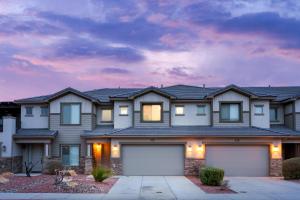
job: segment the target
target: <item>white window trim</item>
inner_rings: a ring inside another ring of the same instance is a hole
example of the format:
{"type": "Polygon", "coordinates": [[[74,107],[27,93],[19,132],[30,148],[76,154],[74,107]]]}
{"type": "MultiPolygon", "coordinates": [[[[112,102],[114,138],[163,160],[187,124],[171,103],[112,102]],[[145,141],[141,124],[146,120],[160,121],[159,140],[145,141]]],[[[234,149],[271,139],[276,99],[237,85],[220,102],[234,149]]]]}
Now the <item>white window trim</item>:
{"type": "Polygon", "coordinates": [[[254,113],[256,115],[264,115],[264,105],[254,105],[254,110],[255,108],[254,113]],[[260,107],[262,108],[262,113],[258,113],[256,112],[256,108],[257,108],[260,107]]]}
{"type": "Polygon", "coordinates": [[[185,114],[185,106],[183,105],[175,105],[175,116],[184,116],[185,114]],[[178,108],[181,107],[182,109],[182,113],[177,113],[177,108],[178,108]]]}

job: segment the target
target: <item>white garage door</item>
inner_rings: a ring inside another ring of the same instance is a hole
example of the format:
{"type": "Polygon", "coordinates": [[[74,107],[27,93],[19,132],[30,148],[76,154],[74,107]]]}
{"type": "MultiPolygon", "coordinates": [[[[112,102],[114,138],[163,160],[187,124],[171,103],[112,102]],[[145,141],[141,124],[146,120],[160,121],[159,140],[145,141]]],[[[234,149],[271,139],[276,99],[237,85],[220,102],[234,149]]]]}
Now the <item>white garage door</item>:
{"type": "Polygon", "coordinates": [[[212,166],[222,168],[225,170],[225,176],[251,176],[255,177],[264,176],[268,176],[269,172],[268,173],[269,165],[269,151],[267,146],[210,146],[208,145],[206,149],[206,166],[212,166]]]}
{"type": "Polygon", "coordinates": [[[122,145],[122,154],[123,174],[126,175],[184,175],[184,145],[122,145]]]}

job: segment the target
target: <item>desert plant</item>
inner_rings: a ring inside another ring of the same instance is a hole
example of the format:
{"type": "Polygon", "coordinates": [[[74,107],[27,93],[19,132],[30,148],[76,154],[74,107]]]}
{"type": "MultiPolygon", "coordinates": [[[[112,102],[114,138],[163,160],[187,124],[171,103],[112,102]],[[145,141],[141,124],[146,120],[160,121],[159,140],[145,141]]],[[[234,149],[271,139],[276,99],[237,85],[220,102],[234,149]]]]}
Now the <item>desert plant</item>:
{"type": "Polygon", "coordinates": [[[56,175],[56,171],[59,170],[63,170],[63,166],[61,162],[62,161],[55,160],[51,160],[47,162],[45,168],[45,173],[53,175],[56,175]]]}
{"type": "Polygon", "coordinates": [[[95,180],[95,181],[100,182],[101,182],[111,176],[112,172],[111,173],[111,169],[103,167],[95,167],[97,168],[93,169],[92,174],[95,180]]]}
{"type": "Polygon", "coordinates": [[[205,185],[216,186],[220,186],[223,180],[224,176],[224,170],[222,169],[211,167],[203,167],[205,168],[201,168],[200,173],[200,178],[201,182],[205,185]]]}
{"type": "Polygon", "coordinates": [[[300,179],[300,157],[296,157],[294,158],[288,159],[283,161],[283,168],[282,172],[283,172],[284,179],[288,180],[289,179],[300,179]]]}
{"type": "Polygon", "coordinates": [[[26,176],[29,177],[31,177],[31,173],[33,169],[39,162],[39,161],[34,164],[31,162],[26,163],[28,162],[24,162],[26,176]]]}

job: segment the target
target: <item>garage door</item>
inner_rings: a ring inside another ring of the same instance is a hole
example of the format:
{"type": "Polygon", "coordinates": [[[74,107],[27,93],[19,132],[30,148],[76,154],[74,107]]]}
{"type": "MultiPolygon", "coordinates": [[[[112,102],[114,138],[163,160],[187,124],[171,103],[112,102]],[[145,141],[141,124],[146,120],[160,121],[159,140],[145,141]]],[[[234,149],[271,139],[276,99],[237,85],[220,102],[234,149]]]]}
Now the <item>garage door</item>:
{"type": "Polygon", "coordinates": [[[206,165],[211,166],[223,168],[225,171],[225,176],[268,176],[269,162],[269,152],[267,146],[207,146],[206,151],[206,165]]]}
{"type": "Polygon", "coordinates": [[[126,175],[184,175],[184,145],[122,145],[122,154],[123,174],[126,175]]]}

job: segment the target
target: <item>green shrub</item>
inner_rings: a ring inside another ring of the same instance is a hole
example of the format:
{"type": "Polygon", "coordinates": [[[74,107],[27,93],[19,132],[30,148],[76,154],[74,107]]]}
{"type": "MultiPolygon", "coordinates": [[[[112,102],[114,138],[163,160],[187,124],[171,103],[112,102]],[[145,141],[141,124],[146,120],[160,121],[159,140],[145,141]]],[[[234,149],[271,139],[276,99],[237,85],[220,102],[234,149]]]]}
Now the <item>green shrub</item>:
{"type": "Polygon", "coordinates": [[[300,157],[298,157],[289,159],[283,161],[283,173],[284,179],[300,179],[300,157]]]}
{"type": "Polygon", "coordinates": [[[55,175],[55,170],[63,170],[63,166],[61,162],[62,161],[55,160],[51,160],[47,162],[45,168],[44,172],[47,174],[55,175]]]}
{"type": "Polygon", "coordinates": [[[92,172],[93,178],[94,176],[95,181],[100,182],[101,182],[111,176],[112,173],[110,169],[103,167],[99,167],[95,168],[92,172]]]}
{"type": "Polygon", "coordinates": [[[200,178],[201,182],[205,185],[214,186],[220,186],[223,180],[224,176],[224,170],[222,169],[211,167],[205,167],[200,169],[200,178]]]}

